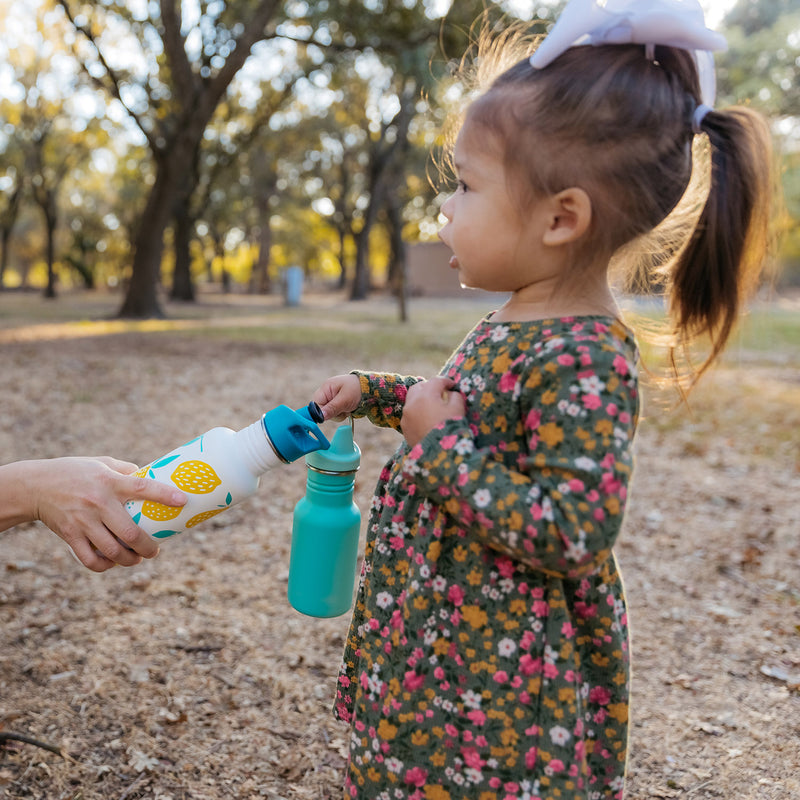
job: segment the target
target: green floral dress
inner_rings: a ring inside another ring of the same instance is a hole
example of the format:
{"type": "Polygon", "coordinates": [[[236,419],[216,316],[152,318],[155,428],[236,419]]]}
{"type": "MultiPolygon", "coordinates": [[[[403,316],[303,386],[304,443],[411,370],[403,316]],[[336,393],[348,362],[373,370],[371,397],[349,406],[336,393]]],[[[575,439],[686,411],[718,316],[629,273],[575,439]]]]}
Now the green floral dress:
{"type": "MultiPolygon", "coordinates": [[[[369,800],[556,800],[623,797],[627,744],[629,656],[625,598],[612,547],[621,525],[632,464],[631,446],[638,415],[636,348],[630,332],[614,318],[585,317],[518,323],[493,322],[491,315],[477,325],[442,369],[466,399],[466,418],[443,422],[411,449],[404,442],[380,475],[368,524],[364,567],[339,679],[335,714],[351,724],[350,754],[344,796],[369,800]]],[[[420,378],[359,372],[363,399],[355,415],[398,429],[408,387],[420,378]]]]}

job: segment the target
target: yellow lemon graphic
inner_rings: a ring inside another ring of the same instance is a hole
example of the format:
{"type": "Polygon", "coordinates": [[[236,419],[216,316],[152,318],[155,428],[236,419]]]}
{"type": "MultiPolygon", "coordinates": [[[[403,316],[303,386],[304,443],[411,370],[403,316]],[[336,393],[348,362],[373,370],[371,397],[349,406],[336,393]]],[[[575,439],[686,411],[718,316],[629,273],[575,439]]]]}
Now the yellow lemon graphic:
{"type": "Polygon", "coordinates": [[[211,466],[204,462],[197,460],[190,460],[184,462],[177,467],[171,476],[172,482],[185,492],[193,494],[208,494],[221,484],[221,480],[211,466]]]}
{"type": "Polygon", "coordinates": [[[228,507],[224,508],[221,508],[209,510],[196,515],[187,521],[186,528],[191,528],[220,513],[228,507]]]}
{"type": "Polygon", "coordinates": [[[143,516],[155,521],[164,521],[173,519],[181,513],[183,507],[174,507],[151,501],[144,501],[141,512],[143,516]]]}
{"type": "Polygon", "coordinates": [[[144,467],[143,467],[133,473],[133,476],[141,478],[147,477],[149,469],[150,469],[149,465],[144,467]]]}

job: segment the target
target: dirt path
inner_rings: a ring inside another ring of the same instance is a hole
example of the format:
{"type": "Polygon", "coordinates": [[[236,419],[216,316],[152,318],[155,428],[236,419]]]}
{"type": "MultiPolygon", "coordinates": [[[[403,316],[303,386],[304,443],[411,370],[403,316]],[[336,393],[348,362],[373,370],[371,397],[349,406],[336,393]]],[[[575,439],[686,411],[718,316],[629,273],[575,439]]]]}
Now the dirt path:
{"type": "MultiPolygon", "coordinates": [[[[74,562],[57,539],[38,526],[23,526],[0,536],[0,730],[18,730],[65,748],[76,760],[70,762],[26,744],[0,750],[0,797],[51,800],[193,800],[338,797],[348,732],[329,714],[336,668],[348,619],[308,620],[290,609],[285,597],[292,508],[303,492],[305,468],[297,464],[266,474],[258,498],[163,546],[160,558],[137,569],[93,575],[74,562]]],[[[635,664],[629,798],[800,799],[800,459],[800,386],[796,366],[743,365],[714,372],[696,397],[694,419],[683,413],[643,424],[638,444],[638,469],[628,521],[618,551],[630,596],[635,664]]],[[[0,348],[0,452],[3,460],[81,453],[112,454],[142,463],[215,425],[243,426],[277,403],[303,404],[323,376],[353,367],[361,355],[353,346],[309,348],[254,338],[199,337],[191,332],[130,333],[6,342],[0,348]]],[[[379,468],[396,444],[395,435],[359,422],[355,433],[364,453],[357,500],[366,511],[379,468]]],[[[440,356],[392,357],[392,368],[425,373],[437,369],[440,356]]]]}

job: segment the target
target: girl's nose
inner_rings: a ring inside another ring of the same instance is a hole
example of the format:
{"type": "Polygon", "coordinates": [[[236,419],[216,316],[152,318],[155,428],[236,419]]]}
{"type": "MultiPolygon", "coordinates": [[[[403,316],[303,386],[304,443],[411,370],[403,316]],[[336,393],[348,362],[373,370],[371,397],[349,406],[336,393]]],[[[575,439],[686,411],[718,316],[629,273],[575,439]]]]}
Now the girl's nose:
{"type": "Polygon", "coordinates": [[[454,195],[452,193],[443,204],[439,213],[446,218],[448,222],[452,221],[452,211],[453,199],[454,195]]]}

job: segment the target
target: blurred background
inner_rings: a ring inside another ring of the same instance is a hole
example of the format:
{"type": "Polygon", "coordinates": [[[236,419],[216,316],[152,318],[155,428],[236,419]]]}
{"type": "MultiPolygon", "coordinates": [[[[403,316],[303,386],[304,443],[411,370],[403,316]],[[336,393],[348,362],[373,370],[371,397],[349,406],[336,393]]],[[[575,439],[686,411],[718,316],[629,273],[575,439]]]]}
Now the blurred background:
{"type": "MultiPolygon", "coordinates": [[[[465,93],[453,71],[469,46],[471,25],[483,10],[498,20],[523,19],[544,33],[564,3],[528,0],[336,0],[0,0],[0,289],[37,291],[53,298],[65,290],[83,287],[119,295],[118,315],[135,319],[162,316],[165,300],[194,301],[199,291],[267,294],[287,290],[287,279],[300,277],[306,286],[343,291],[354,301],[381,290],[403,297],[420,291],[430,262],[447,264],[435,242],[441,198],[451,188],[439,180],[435,159],[445,115],[465,93]]],[[[709,24],[725,32],[731,48],[718,56],[718,105],[747,102],[771,117],[786,204],[776,222],[781,237],[779,288],[800,286],[800,4],[795,0],[702,0],[709,24]]]]}

